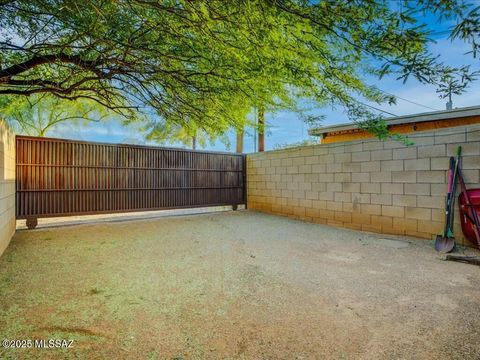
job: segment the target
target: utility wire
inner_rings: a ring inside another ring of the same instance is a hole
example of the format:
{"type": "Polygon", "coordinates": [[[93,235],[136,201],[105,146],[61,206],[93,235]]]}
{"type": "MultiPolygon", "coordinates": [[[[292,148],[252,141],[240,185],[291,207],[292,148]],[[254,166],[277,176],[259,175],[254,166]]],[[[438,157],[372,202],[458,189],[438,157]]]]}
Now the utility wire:
{"type": "Polygon", "coordinates": [[[386,94],[394,97],[412,104],[429,109],[435,111],[442,111],[439,109],[430,107],[414,101],[404,98],[394,94],[388,92],[380,89],[378,89],[382,92],[386,94]]]}
{"type": "Polygon", "coordinates": [[[361,102],[362,105],[366,106],[375,110],[381,112],[388,114],[392,116],[396,117],[399,116],[395,114],[385,110],[383,110],[379,108],[373,106],[366,103],[361,102]]]}

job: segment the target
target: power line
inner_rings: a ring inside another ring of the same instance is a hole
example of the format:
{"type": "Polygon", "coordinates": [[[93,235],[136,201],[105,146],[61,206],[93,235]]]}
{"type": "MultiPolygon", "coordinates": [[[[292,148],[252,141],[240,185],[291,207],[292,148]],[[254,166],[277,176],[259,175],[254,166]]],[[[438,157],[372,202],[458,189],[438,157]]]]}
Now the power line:
{"type": "Polygon", "coordinates": [[[440,111],[440,109],[430,107],[414,101],[404,98],[401,97],[383,90],[379,89],[382,92],[386,94],[394,97],[399,99],[410,103],[415,105],[419,106],[435,111],[440,111]]]}
{"type": "Polygon", "coordinates": [[[379,108],[373,106],[366,103],[360,103],[363,105],[371,108],[377,111],[385,113],[392,116],[396,117],[399,116],[395,114],[385,110],[383,110],[379,108]]]}

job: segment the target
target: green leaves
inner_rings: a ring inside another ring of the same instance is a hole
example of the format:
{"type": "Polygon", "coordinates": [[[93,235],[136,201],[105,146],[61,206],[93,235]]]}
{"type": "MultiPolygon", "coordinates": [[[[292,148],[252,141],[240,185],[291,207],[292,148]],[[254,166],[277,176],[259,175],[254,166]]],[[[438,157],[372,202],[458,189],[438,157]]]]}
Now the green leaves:
{"type": "MultiPolygon", "coordinates": [[[[268,111],[286,109],[298,111],[298,104],[306,99],[318,106],[328,104],[345,107],[355,121],[368,120],[375,116],[370,110],[357,108],[357,101],[379,103],[392,101],[365,81],[365,75],[396,74],[403,82],[412,76],[421,81],[439,86],[446,81],[445,73],[458,74],[457,80],[463,84],[476,78],[466,69],[451,69],[427,52],[428,32],[418,15],[424,11],[453,19],[468,14],[452,35],[466,40],[477,35],[478,10],[472,10],[461,1],[446,0],[430,1],[405,1],[399,10],[388,2],[359,0],[351,1],[325,0],[314,2],[301,0],[189,1],[158,0],[85,1],[61,0],[19,0],[0,3],[0,27],[9,30],[0,33],[0,94],[30,97],[47,94],[63,99],[94,101],[126,117],[134,116],[138,112],[153,116],[151,122],[185,130],[196,129],[213,134],[223,134],[230,128],[242,128],[252,107],[260,104],[268,111]]],[[[384,129],[367,121],[372,130],[382,136],[384,129]]]]}
{"type": "Polygon", "coordinates": [[[24,97],[0,96],[0,116],[5,119],[14,130],[18,133],[34,136],[46,136],[57,126],[62,123],[98,122],[113,115],[106,107],[99,105],[96,101],[86,100],[68,101],[48,95],[44,96],[34,95],[28,98],[24,97]]]}

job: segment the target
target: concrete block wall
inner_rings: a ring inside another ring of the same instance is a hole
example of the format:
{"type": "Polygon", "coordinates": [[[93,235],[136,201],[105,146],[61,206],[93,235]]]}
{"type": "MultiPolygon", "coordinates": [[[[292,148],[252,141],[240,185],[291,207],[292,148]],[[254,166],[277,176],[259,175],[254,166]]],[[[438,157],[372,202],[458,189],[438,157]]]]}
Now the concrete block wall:
{"type": "MultiPolygon", "coordinates": [[[[416,144],[408,147],[398,142],[373,139],[351,142],[317,145],[247,155],[247,174],[248,208],[309,221],[381,233],[405,235],[431,239],[443,230],[447,175],[450,155],[455,155],[458,145],[463,146],[463,174],[468,187],[480,187],[480,125],[472,125],[414,134],[408,137],[416,144]]],[[[458,207],[456,205],[455,234],[460,244],[467,244],[462,234],[459,222],[458,207]]]]}
{"type": "Polygon", "coordinates": [[[15,231],[16,224],[15,215],[15,135],[0,118],[0,256],[7,247],[15,231]]]}

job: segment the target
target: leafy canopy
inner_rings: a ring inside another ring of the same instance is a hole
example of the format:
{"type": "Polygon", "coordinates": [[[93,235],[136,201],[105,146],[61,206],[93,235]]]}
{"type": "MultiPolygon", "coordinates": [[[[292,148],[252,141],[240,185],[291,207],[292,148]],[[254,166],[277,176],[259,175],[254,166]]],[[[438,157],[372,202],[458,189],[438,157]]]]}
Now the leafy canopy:
{"type": "Polygon", "coordinates": [[[379,119],[364,102],[392,102],[396,100],[364,80],[367,74],[377,75],[394,74],[404,80],[412,76],[422,82],[439,85],[448,78],[474,79],[468,67],[455,69],[445,65],[427,51],[429,33],[420,20],[422,12],[434,13],[439,17],[454,19],[458,24],[451,35],[472,42],[474,54],[477,49],[476,37],[478,33],[478,11],[460,0],[400,1],[401,6],[393,6],[391,1],[347,0],[243,0],[239,1],[133,0],[0,0],[0,94],[29,97],[44,94],[70,100],[85,99],[95,101],[128,117],[139,111],[155,111],[161,120],[183,127],[201,129],[218,135],[231,127],[241,129],[252,106],[259,105],[267,110],[290,109],[302,111],[296,107],[300,99],[308,99],[318,105],[330,104],[343,106],[354,120],[366,120],[365,126],[383,137],[389,130],[377,124],[379,119]]]}
{"type": "Polygon", "coordinates": [[[27,97],[10,97],[4,96],[0,97],[0,113],[2,116],[16,132],[32,136],[46,136],[60,124],[69,123],[75,123],[98,122],[114,115],[109,109],[92,100],[83,99],[72,102],[51,95],[41,96],[37,94],[27,97]]]}
{"type": "Polygon", "coordinates": [[[213,145],[217,139],[219,140],[225,145],[227,149],[230,149],[230,141],[226,133],[222,132],[215,132],[211,130],[208,132],[203,129],[196,127],[194,122],[190,122],[184,126],[161,119],[150,120],[144,119],[141,130],[145,132],[147,140],[152,141],[162,145],[169,145],[179,143],[186,147],[194,149],[199,148],[205,148],[208,144],[213,145]]]}

